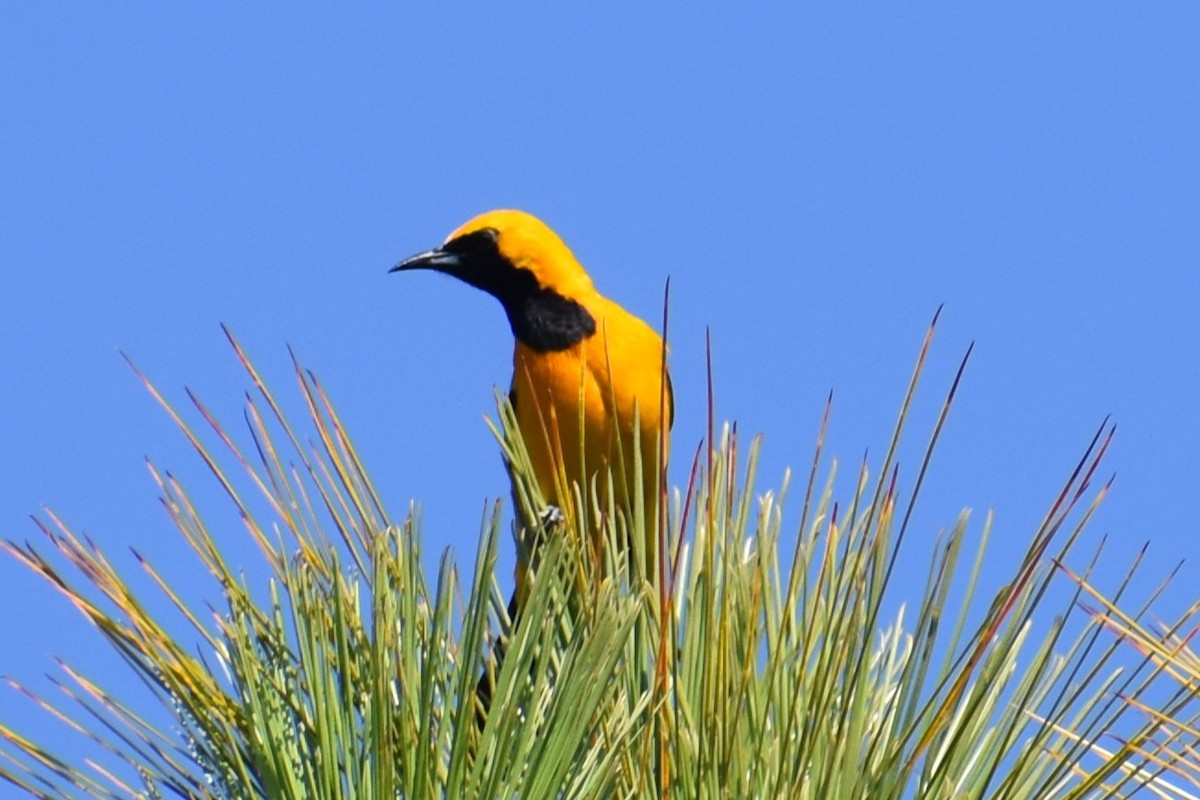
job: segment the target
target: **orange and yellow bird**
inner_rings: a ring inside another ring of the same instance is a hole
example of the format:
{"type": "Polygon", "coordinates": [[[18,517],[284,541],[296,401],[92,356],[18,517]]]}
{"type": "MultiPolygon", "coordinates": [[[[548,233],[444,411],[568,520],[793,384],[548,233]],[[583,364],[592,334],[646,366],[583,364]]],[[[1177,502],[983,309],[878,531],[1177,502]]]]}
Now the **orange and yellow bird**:
{"type": "MultiPolygon", "coordinates": [[[[474,218],[452,232],[440,247],[412,256],[394,266],[391,271],[429,269],[448,274],[495,297],[504,308],[515,340],[511,399],[539,489],[547,502],[565,510],[572,507],[572,483],[584,487],[584,496],[595,478],[602,491],[610,473],[618,502],[628,509],[637,497],[644,505],[648,553],[656,553],[660,453],[664,457],[674,410],[663,342],[652,327],[598,292],[588,274],[558,235],[536,217],[521,211],[497,209],[474,218]],[[643,476],[639,486],[632,466],[636,427],[643,476]]],[[[518,615],[528,592],[526,557],[518,556],[514,609],[518,615]]],[[[537,520],[525,520],[526,529],[536,528],[537,520]]]]}

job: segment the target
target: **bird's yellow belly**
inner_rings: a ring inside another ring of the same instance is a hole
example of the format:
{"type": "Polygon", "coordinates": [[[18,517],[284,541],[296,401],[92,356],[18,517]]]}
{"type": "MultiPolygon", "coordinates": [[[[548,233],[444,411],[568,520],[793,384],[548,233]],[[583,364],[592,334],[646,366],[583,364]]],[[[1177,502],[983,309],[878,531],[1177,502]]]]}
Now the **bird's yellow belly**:
{"type": "Polygon", "coordinates": [[[638,421],[644,487],[657,486],[657,480],[649,479],[656,473],[661,381],[608,380],[608,364],[618,376],[636,374],[636,369],[623,369],[613,356],[586,352],[589,345],[599,350],[598,336],[562,352],[539,353],[518,345],[514,359],[514,381],[516,413],[539,486],[547,502],[566,508],[573,508],[573,485],[588,486],[596,479],[601,498],[607,496],[606,482],[611,473],[617,501],[625,506],[634,497],[633,487],[637,486],[633,454],[635,417],[638,421]]]}
{"type": "Polygon", "coordinates": [[[523,353],[519,347],[514,363],[514,384],[517,417],[540,489],[547,502],[564,507],[571,505],[563,495],[575,484],[583,485],[599,470],[607,466],[613,437],[611,419],[596,381],[589,373],[585,360],[572,350],[550,353],[523,353]]]}

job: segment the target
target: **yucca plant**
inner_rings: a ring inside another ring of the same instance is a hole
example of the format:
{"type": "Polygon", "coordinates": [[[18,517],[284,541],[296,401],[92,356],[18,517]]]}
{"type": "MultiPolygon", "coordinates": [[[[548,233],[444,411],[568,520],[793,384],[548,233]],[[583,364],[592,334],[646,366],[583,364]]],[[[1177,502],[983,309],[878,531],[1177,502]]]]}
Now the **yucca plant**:
{"type": "MultiPolygon", "coordinates": [[[[1048,609],[1048,590],[1108,488],[1093,484],[1112,431],[1101,428],[1031,539],[1019,569],[994,596],[977,595],[991,521],[981,523],[975,555],[967,561],[970,517],[965,511],[936,542],[923,595],[898,602],[888,594],[898,551],[929,538],[906,536],[912,509],[959,380],[956,375],[911,487],[901,489],[895,457],[932,335],[931,326],[883,461],[858,470],[850,498],[834,498],[837,464],[823,453],[824,425],[803,487],[798,532],[782,528],[790,475],[772,492],[756,488],[757,441],[743,449],[734,428],[710,425],[706,443],[693,457],[685,488],[671,492],[658,569],[624,545],[642,541],[650,508],[605,518],[602,486],[577,487],[576,508],[545,541],[520,625],[511,625],[493,568],[505,532],[499,503],[482,523],[475,572],[466,586],[447,557],[434,577],[423,573],[416,517],[391,519],[319,382],[295,365],[315,444],[288,421],[244,351],[229,337],[258,394],[247,402],[248,439],[241,442],[196,401],[201,420],[218,434],[224,453],[211,453],[188,422],[146,381],[220,482],[270,567],[265,603],[218,543],[242,532],[212,531],[170,473],[152,470],[172,518],[220,589],[219,612],[190,608],[149,564],[142,563],[195,634],[182,642],[136,598],[100,548],[49,514],[39,522],[54,555],[10,541],[5,549],[54,585],[92,621],[173,715],[175,730],[159,730],[125,700],[68,666],[55,703],[23,687],[36,704],[109,755],[76,765],[0,723],[0,778],[38,797],[398,798],[519,797],[1075,798],[1173,792],[1158,762],[1193,757],[1195,672],[1182,690],[1158,705],[1148,698],[1154,677],[1180,649],[1130,663],[1112,629],[1127,633],[1142,616],[1089,587],[1086,568],[1068,605],[1048,609]],[[495,688],[486,715],[474,695],[478,677],[491,669],[495,688]],[[605,548],[580,547],[600,525],[605,548]],[[505,639],[503,662],[491,658],[497,634],[505,639]]],[[[529,520],[542,508],[510,409],[501,397],[494,431],[516,473],[516,494],[529,520]]]]}
{"type": "Polygon", "coordinates": [[[1149,785],[1156,797],[1187,800],[1200,796],[1200,658],[1192,644],[1200,625],[1200,601],[1193,601],[1172,621],[1154,620],[1153,603],[1172,582],[1164,581],[1147,600],[1136,605],[1108,595],[1095,586],[1086,574],[1079,574],[1063,564],[1062,569],[1082,590],[1081,606],[1097,624],[1105,626],[1123,643],[1136,651],[1141,659],[1140,683],[1127,695],[1129,705],[1145,717],[1146,738],[1090,743],[1090,748],[1098,755],[1120,765],[1121,772],[1149,785]]]}

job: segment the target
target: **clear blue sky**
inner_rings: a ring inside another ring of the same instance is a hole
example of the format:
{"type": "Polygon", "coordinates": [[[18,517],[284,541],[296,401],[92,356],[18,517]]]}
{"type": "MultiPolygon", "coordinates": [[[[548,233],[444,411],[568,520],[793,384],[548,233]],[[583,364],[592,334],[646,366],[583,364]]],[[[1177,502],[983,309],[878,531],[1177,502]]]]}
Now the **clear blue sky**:
{"type": "MultiPolygon", "coordinates": [[[[414,11],[13,5],[0,20],[0,369],[0,536],[35,538],[28,514],[48,503],[134,573],[131,546],[163,566],[195,604],[218,598],[173,534],[142,463],[145,455],[176,472],[199,497],[239,559],[255,557],[204,469],[117,355],[123,349],[176,401],[190,385],[236,427],[245,380],[217,327],[228,322],[298,414],[285,347],[292,344],[333,395],[394,515],[413,497],[423,503],[429,554],[449,546],[469,561],[485,500],[507,494],[507,482],[483,418],[510,372],[510,332],[495,301],[438,275],[386,275],[395,260],[435,244],[467,217],[494,207],[527,208],[561,232],[606,294],[655,321],[669,275],[677,451],[690,453],[704,432],[704,329],[713,335],[719,416],[766,435],[761,487],[775,485],[787,464],[805,470],[827,392],[837,396],[829,448],[848,467],[883,451],[921,336],[939,303],[946,308],[901,470],[908,480],[943,390],[969,341],[978,344],[907,544],[922,567],[935,534],[964,507],[996,510],[997,564],[1010,563],[1031,532],[1100,420],[1111,412],[1120,429],[1106,469],[1119,478],[1085,545],[1110,535],[1105,575],[1115,575],[1149,539],[1146,585],[1188,556],[1176,604],[1193,600],[1200,460],[1200,9],[1196,5],[1076,4],[1050,10],[1035,3],[901,10],[837,4],[834,11],[697,7],[506,11],[466,6],[414,11]]],[[[0,560],[0,671],[41,685],[54,653],[101,672],[117,662],[74,612],[14,562],[0,560]]],[[[0,714],[10,721],[27,706],[4,691],[0,714]]],[[[54,729],[31,719],[25,730],[48,737],[54,729]]]]}

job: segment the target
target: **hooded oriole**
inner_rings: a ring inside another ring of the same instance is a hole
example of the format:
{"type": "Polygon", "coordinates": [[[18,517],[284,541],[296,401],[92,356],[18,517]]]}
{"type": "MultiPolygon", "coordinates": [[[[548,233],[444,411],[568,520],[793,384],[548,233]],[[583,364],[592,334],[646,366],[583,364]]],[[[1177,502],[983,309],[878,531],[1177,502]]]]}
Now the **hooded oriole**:
{"type": "MultiPolygon", "coordinates": [[[[558,235],[536,217],[517,210],[497,210],[476,217],[452,232],[441,246],[403,260],[391,270],[431,269],[451,275],[494,296],[505,309],[515,341],[511,398],[540,491],[548,502],[565,510],[571,507],[571,483],[587,488],[595,477],[605,480],[611,469],[619,503],[628,504],[640,491],[649,537],[657,538],[659,446],[664,456],[674,408],[662,339],[648,324],[598,293],[589,276],[558,235]],[[636,487],[632,457],[636,419],[641,453],[643,484],[636,487]]],[[[513,607],[518,615],[525,598],[528,565],[520,547],[513,607]]],[[[646,553],[656,553],[657,541],[650,541],[646,553]]],[[[536,528],[537,521],[526,521],[526,528],[536,528]]]]}

